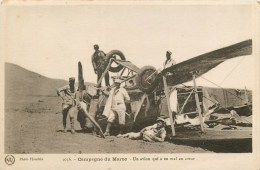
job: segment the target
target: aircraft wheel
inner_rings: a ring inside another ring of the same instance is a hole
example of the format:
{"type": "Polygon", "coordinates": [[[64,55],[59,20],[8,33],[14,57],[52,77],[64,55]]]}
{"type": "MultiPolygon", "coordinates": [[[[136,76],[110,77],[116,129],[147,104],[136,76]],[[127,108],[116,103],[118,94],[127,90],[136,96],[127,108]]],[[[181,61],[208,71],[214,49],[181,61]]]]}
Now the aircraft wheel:
{"type": "Polygon", "coordinates": [[[157,70],[152,66],[145,66],[140,69],[140,70],[137,74],[135,79],[137,87],[142,91],[146,93],[150,93],[151,92],[156,88],[156,84],[155,81],[158,74],[157,70]]]}
{"type": "MultiPolygon", "coordinates": [[[[124,55],[121,51],[117,50],[113,50],[111,51],[106,55],[109,62],[110,57],[111,58],[113,58],[119,60],[125,60],[125,56],[124,55]]],[[[115,64],[116,63],[113,63],[110,68],[109,71],[114,72],[120,72],[118,71],[122,70],[123,66],[115,64]]]]}

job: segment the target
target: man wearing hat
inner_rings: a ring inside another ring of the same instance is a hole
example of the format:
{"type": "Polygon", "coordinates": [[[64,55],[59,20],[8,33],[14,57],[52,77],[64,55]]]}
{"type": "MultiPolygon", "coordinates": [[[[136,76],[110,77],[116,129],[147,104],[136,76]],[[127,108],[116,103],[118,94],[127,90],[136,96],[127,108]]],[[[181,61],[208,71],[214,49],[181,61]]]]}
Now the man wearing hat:
{"type": "MultiPolygon", "coordinates": [[[[96,44],[95,43],[94,48],[95,52],[94,53],[92,56],[92,62],[95,74],[97,74],[97,82],[98,82],[102,75],[102,74],[105,70],[108,64],[108,62],[106,58],[106,54],[103,51],[99,50],[99,46],[96,44]]],[[[108,71],[105,75],[105,82],[106,86],[110,86],[109,77],[109,73],[108,71]]],[[[101,82],[100,85],[97,87],[101,87],[101,82]]]]}
{"type": "Polygon", "coordinates": [[[165,127],[166,123],[164,119],[159,117],[156,122],[156,124],[147,127],[142,130],[141,129],[142,136],[144,141],[155,142],[163,142],[165,140],[166,136],[166,132],[165,127]]]}
{"type": "Polygon", "coordinates": [[[103,114],[104,115],[109,118],[108,119],[107,122],[108,122],[105,133],[104,135],[109,136],[110,134],[110,130],[111,126],[114,122],[117,116],[118,116],[118,118],[120,129],[120,135],[122,132],[123,127],[125,124],[125,116],[126,108],[125,101],[130,101],[130,98],[125,88],[119,86],[121,85],[121,79],[115,79],[115,87],[110,90],[108,99],[104,109],[103,114]]]}
{"type": "Polygon", "coordinates": [[[71,128],[71,133],[73,134],[75,133],[74,126],[74,115],[76,107],[76,100],[75,102],[76,96],[75,83],[75,79],[76,78],[72,77],[70,78],[69,79],[69,85],[67,85],[58,89],[57,91],[57,95],[61,97],[63,101],[62,105],[63,123],[64,130],[65,134],[67,131],[66,122],[67,116],[68,114],[70,118],[71,128]]]}
{"type": "Polygon", "coordinates": [[[164,69],[176,64],[176,63],[171,57],[172,52],[170,51],[166,51],[166,61],[163,63],[163,67],[164,69]]]}
{"type": "Polygon", "coordinates": [[[163,142],[165,139],[167,134],[165,128],[166,124],[165,119],[159,117],[154,125],[146,127],[139,132],[131,132],[123,135],[119,135],[116,137],[123,137],[131,139],[143,139],[144,141],[155,142],[163,142]]]}

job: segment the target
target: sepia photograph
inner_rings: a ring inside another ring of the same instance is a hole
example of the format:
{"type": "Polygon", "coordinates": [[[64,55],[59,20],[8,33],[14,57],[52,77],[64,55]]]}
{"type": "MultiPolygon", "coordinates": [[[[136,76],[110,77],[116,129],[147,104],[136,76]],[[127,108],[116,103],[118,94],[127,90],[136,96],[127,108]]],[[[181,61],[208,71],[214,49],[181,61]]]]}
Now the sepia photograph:
{"type": "MultiPolygon", "coordinates": [[[[190,153],[203,156],[210,153],[214,158],[223,154],[249,154],[253,157],[258,148],[254,148],[254,131],[259,132],[258,126],[259,120],[258,110],[259,78],[259,54],[255,51],[259,50],[255,20],[256,16],[256,4],[251,1],[242,1],[238,3],[203,3],[199,2],[183,3],[171,1],[149,3],[145,1],[127,1],[119,3],[105,3],[101,1],[80,2],[64,1],[51,3],[18,1],[3,1],[2,5],[3,41],[2,45],[3,77],[3,111],[1,116],[3,124],[3,160],[7,170],[11,165],[42,161],[42,154],[62,154],[71,161],[102,161],[88,158],[92,156],[118,154],[120,157],[111,157],[112,161],[140,161],[140,157],[125,158],[133,154],[142,154],[149,155],[143,160],[150,161],[157,160],[148,156],[167,153],[174,162],[174,155],[190,154],[189,162],[196,159],[190,153]],[[33,157],[25,156],[30,154],[37,155],[33,157]],[[74,158],[69,155],[79,155],[74,158]]],[[[252,163],[250,169],[256,168],[252,163]]],[[[160,156],[156,165],[160,163],[160,156]]]]}

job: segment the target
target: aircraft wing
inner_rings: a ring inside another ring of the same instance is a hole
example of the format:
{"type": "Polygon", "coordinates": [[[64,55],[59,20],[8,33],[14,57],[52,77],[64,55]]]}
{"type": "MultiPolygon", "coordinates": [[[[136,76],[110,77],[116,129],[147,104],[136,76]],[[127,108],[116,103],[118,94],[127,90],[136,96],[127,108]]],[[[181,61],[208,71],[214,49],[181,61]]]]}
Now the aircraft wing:
{"type": "Polygon", "coordinates": [[[204,74],[218,65],[227,60],[233,58],[241,56],[250,55],[252,54],[252,40],[250,39],[227,47],[226,47],[207,53],[198,56],[182,62],[170,67],[163,70],[161,74],[159,74],[157,78],[161,77],[163,73],[164,74],[168,73],[173,73],[173,75],[169,76],[167,76],[167,84],[170,85],[176,85],[187,82],[192,80],[192,72],[196,72],[196,76],[198,77],[203,74],[204,74]]]}

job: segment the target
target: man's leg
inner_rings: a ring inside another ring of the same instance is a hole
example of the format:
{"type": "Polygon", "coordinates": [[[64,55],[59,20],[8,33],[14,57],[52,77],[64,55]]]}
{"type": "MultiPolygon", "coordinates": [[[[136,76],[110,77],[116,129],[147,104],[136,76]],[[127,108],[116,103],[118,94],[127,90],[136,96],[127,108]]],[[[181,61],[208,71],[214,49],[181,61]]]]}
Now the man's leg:
{"type": "Polygon", "coordinates": [[[106,86],[110,86],[109,77],[109,73],[108,71],[105,75],[105,82],[106,86]]]}
{"type": "Polygon", "coordinates": [[[117,111],[119,123],[119,134],[123,134],[123,130],[125,123],[125,110],[123,109],[118,109],[117,111]]]}
{"type": "Polygon", "coordinates": [[[62,109],[63,119],[63,128],[64,128],[63,132],[66,133],[67,132],[66,123],[66,122],[68,111],[69,106],[67,105],[62,105],[62,109]]]}
{"type": "MultiPolygon", "coordinates": [[[[103,73],[99,72],[97,74],[97,82],[98,84],[100,77],[101,79],[102,74],[103,73]]],[[[101,80],[99,85],[97,86],[98,88],[101,87],[102,81],[103,80],[101,80]]]]}
{"type": "Polygon", "coordinates": [[[104,136],[110,136],[110,131],[112,124],[111,122],[108,122],[106,128],[106,132],[105,130],[104,136]]]}
{"type": "Polygon", "coordinates": [[[106,130],[104,134],[106,136],[110,136],[110,131],[113,121],[114,123],[115,117],[115,112],[112,110],[110,110],[110,111],[107,122],[106,130]]]}
{"type": "Polygon", "coordinates": [[[140,139],[142,135],[141,132],[128,132],[130,133],[122,134],[117,135],[117,137],[122,137],[131,139],[136,140],[136,139],[140,139]]]}
{"type": "MultiPolygon", "coordinates": [[[[97,75],[97,82],[98,84],[100,77],[101,79],[102,74],[103,73],[98,72],[97,75]]],[[[101,83],[97,85],[97,89],[98,88],[102,87],[101,86],[102,82],[102,80],[99,82],[101,83]]],[[[97,90],[97,94],[95,95],[99,95],[100,91],[99,89],[97,90]]]]}
{"type": "Polygon", "coordinates": [[[71,133],[74,134],[75,133],[74,124],[74,120],[75,106],[71,106],[69,110],[68,109],[68,113],[70,118],[71,129],[71,133]]]}

